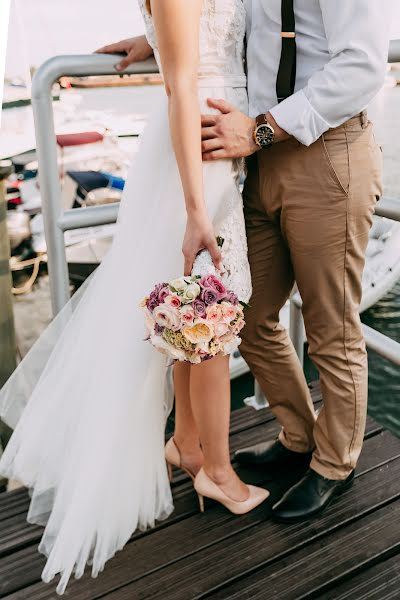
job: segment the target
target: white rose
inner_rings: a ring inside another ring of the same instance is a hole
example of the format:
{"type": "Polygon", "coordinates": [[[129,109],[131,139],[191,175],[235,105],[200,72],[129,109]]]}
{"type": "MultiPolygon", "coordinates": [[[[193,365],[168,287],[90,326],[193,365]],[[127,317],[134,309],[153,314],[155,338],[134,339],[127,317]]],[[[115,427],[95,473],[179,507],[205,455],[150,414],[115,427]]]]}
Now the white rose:
{"type": "Polygon", "coordinates": [[[184,304],[188,304],[193,302],[200,294],[201,290],[200,286],[196,283],[192,283],[186,287],[183,292],[182,297],[182,301],[184,304]]]}
{"type": "Polygon", "coordinates": [[[186,282],[184,277],[181,277],[171,281],[169,285],[177,291],[183,291],[188,285],[188,283],[186,282]]]}
{"type": "Polygon", "coordinates": [[[234,335],[233,339],[224,342],[223,345],[223,350],[225,354],[226,355],[231,354],[236,351],[241,342],[241,339],[234,335]]]}
{"type": "Polygon", "coordinates": [[[181,326],[181,321],[179,313],[176,309],[172,307],[165,304],[162,304],[155,308],[153,312],[153,317],[158,325],[165,327],[174,331],[180,330],[181,326]]]}
{"type": "Polygon", "coordinates": [[[226,334],[229,330],[229,329],[228,325],[224,322],[214,323],[214,328],[215,334],[217,337],[221,337],[226,334]]]}

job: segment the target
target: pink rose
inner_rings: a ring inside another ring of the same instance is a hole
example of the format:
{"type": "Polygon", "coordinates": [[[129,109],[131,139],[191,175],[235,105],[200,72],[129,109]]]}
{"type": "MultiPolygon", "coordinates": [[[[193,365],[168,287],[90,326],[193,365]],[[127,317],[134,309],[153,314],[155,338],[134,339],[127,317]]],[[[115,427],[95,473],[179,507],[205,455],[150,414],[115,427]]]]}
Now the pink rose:
{"type": "Polygon", "coordinates": [[[193,323],[195,317],[195,313],[190,305],[186,305],[181,308],[180,311],[181,320],[184,325],[191,324],[193,323]]]}
{"type": "Polygon", "coordinates": [[[200,284],[203,288],[212,290],[216,293],[217,297],[217,301],[222,300],[227,294],[227,290],[221,281],[216,276],[212,275],[206,275],[200,280],[200,284]]]}
{"type": "Polygon", "coordinates": [[[206,312],[207,318],[210,322],[214,323],[218,322],[222,319],[222,315],[221,306],[217,304],[215,304],[211,306],[208,306],[206,312]]]}
{"type": "Polygon", "coordinates": [[[222,318],[228,323],[229,323],[237,317],[238,313],[237,308],[226,302],[222,302],[221,304],[222,318]]]}
{"type": "Polygon", "coordinates": [[[182,304],[180,299],[176,294],[172,294],[168,293],[170,294],[166,296],[164,301],[165,303],[166,304],[175,308],[179,308],[181,305],[182,304]]]}

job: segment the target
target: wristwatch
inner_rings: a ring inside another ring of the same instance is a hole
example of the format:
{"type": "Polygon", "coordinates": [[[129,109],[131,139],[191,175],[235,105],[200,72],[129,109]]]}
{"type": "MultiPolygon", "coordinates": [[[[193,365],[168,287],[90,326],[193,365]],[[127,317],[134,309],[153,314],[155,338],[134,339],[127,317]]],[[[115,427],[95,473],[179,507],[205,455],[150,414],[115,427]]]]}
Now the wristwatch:
{"type": "Polygon", "coordinates": [[[261,114],[256,117],[256,125],[253,133],[253,137],[256,144],[262,149],[270,147],[273,143],[275,133],[273,127],[269,124],[267,119],[266,114],[261,114]]]}

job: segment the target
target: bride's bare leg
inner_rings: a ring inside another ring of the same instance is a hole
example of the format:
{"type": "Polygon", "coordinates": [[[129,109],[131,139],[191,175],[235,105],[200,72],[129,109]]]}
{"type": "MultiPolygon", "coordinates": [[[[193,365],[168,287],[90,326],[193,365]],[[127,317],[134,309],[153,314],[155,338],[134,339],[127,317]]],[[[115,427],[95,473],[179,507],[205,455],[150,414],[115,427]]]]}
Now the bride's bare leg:
{"type": "Polygon", "coordinates": [[[230,399],[229,357],[216,357],[197,365],[191,366],[190,379],[190,394],[193,411],[200,437],[204,458],[204,470],[221,488],[229,497],[237,501],[248,499],[249,492],[247,487],[236,474],[231,465],[229,447],[230,399]]]}
{"type": "Polygon", "coordinates": [[[190,372],[191,364],[184,362],[179,362],[174,365],[175,414],[175,423],[174,440],[181,454],[182,464],[192,472],[196,474],[203,464],[203,454],[200,447],[199,433],[197,428],[192,409],[190,397],[190,372]]]}

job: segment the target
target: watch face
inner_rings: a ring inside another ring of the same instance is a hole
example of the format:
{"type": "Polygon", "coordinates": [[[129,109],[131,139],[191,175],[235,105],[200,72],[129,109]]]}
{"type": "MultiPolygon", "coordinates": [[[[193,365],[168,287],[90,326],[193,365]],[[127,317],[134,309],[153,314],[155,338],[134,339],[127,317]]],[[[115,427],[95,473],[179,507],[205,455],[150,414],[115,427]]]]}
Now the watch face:
{"type": "Polygon", "coordinates": [[[256,141],[261,147],[266,147],[271,145],[273,141],[274,137],[274,132],[271,126],[267,124],[260,124],[257,128],[255,135],[256,141]]]}

